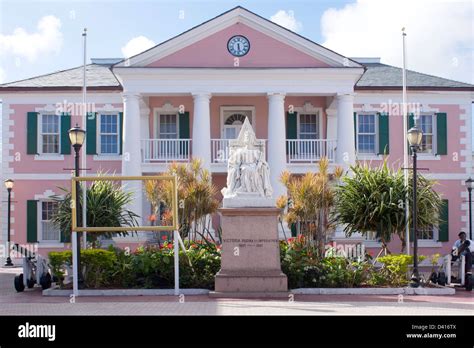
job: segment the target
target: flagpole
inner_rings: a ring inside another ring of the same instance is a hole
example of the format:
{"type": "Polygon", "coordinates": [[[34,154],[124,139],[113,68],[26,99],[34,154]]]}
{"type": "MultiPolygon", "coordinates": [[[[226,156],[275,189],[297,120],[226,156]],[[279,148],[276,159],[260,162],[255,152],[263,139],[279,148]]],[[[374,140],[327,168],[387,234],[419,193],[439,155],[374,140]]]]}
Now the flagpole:
{"type": "MultiPolygon", "coordinates": [[[[403,149],[404,159],[403,163],[404,173],[404,182],[405,188],[408,188],[409,173],[408,169],[409,164],[408,159],[408,143],[407,139],[408,125],[407,95],[406,86],[406,50],[405,39],[406,37],[405,28],[402,28],[403,61],[402,76],[402,97],[403,119],[403,149]]],[[[407,194],[405,200],[405,208],[406,224],[405,229],[406,249],[406,253],[410,256],[410,234],[409,221],[408,221],[410,212],[409,207],[408,189],[407,194]]]]}
{"type": "MultiPolygon", "coordinates": [[[[87,102],[86,104],[87,93],[86,65],[87,53],[86,47],[87,41],[87,28],[84,28],[83,35],[83,77],[82,100],[82,110],[84,114],[83,123],[83,129],[87,132],[87,102]]],[[[86,199],[87,195],[86,190],[86,184],[84,181],[84,186],[82,192],[82,217],[83,227],[87,227],[87,223],[86,214],[87,214],[86,199]]],[[[83,150],[83,154],[81,158],[83,163],[81,163],[83,176],[86,176],[87,172],[86,170],[87,160],[87,151],[83,150]]],[[[83,243],[85,249],[87,246],[87,232],[83,232],[83,243]]],[[[87,141],[85,138],[85,145],[84,149],[87,148],[87,141]]]]}

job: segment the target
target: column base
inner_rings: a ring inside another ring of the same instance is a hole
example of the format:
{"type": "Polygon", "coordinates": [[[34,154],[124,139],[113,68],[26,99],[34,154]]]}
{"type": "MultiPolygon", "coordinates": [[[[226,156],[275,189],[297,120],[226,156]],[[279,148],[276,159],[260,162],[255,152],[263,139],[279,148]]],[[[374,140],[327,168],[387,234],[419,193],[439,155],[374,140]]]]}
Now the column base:
{"type": "Polygon", "coordinates": [[[287,276],[280,271],[273,271],[275,270],[253,272],[246,270],[234,271],[230,273],[224,273],[220,270],[215,277],[215,292],[218,293],[222,292],[229,293],[247,294],[256,293],[286,293],[288,289],[287,284],[287,276]]]}

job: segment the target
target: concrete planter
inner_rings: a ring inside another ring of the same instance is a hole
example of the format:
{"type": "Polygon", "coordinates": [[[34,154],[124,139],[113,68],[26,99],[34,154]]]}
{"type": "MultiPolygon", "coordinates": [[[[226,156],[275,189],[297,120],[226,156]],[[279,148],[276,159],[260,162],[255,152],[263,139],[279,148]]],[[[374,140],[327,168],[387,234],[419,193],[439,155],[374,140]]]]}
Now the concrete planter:
{"type": "Polygon", "coordinates": [[[291,290],[291,293],[295,294],[316,295],[455,295],[455,289],[446,287],[440,288],[413,288],[407,287],[405,288],[300,288],[291,290]]]}
{"type": "MultiPolygon", "coordinates": [[[[86,289],[84,290],[79,290],[79,296],[174,296],[174,289],[86,289]]],[[[68,297],[73,294],[73,290],[67,289],[67,290],[55,288],[51,288],[42,291],[43,296],[68,297]]],[[[207,295],[210,291],[206,289],[180,289],[179,292],[180,294],[189,295],[207,295]]]]}

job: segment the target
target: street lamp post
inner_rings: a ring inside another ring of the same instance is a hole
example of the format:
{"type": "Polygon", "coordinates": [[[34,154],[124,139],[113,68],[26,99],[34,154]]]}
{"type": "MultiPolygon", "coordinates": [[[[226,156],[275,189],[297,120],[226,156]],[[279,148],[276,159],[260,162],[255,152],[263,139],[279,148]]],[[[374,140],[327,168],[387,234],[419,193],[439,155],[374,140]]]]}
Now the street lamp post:
{"type": "Polygon", "coordinates": [[[473,179],[469,178],[465,181],[468,192],[468,194],[469,200],[468,198],[469,206],[469,239],[472,240],[472,192],[474,181],[473,179]]]}
{"type": "Polygon", "coordinates": [[[6,179],[4,183],[6,188],[7,188],[8,193],[8,197],[7,228],[7,257],[6,262],[4,266],[10,267],[14,265],[13,264],[10,256],[11,240],[11,192],[13,188],[14,184],[14,181],[10,179],[6,179]]]}
{"type": "MultiPolygon", "coordinates": [[[[75,153],[75,178],[80,176],[79,152],[84,142],[86,132],[82,129],[77,125],[69,130],[69,136],[72,147],[73,146],[75,153]]],[[[81,233],[77,232],[77,261],[78,279],[78,283],[81,288],[83,282],[83,278],[80,269],[81,238],[81,233]]],[[[79,222],[81,214],[81,210],[76,207],[76,221],[79,222]]],[[[79,195],[80,186],[79,181],[75,181],[76,189],[76,194],[79,195]]],[[[85,204],[85,202],[82,203],[85,204]]]]}
{"type": "Polygon", "coordinates": [[[414,260],[413,271],[410,284],[411,287],[418,287],[420,284],[419,272],[418,267],[418,244],[417,221],[417,152],[421,144],[423,134],[421,129],[419,129],[416,125],[407,132],[407,136],[411,151],[412,151],[413,167],[413,209],[412,213],[413,239],[413,256],[414,260]]]}

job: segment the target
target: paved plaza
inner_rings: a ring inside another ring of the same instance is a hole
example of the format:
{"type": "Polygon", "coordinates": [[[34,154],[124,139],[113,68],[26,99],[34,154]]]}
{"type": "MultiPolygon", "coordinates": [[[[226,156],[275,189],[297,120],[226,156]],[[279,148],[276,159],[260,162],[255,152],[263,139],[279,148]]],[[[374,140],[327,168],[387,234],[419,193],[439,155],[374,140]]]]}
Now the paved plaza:
{"type": "Polygon", "coordinates": [[[428,315],[432,316],[459,315],[474,315],[474,296],[460,289],[454,296],[404,296],[401,302],[397,296],[388,296],[368,295],[364,296],[346,295],[296,295],[292,298],[275,300],[269,299],[216,299],[210,298],[206,295],[181,297],[169,296],[125,296],[103,297],[83,297],[77,298],[75,303],[70,303],[69,297],[48,297],[42,296],[40,288],[27,289],[22,293],[16,293],[13,287],[13,278],[18,269],[2,270],[0,272],[0,315],[184,315],[376,315],[428,315]]]}

